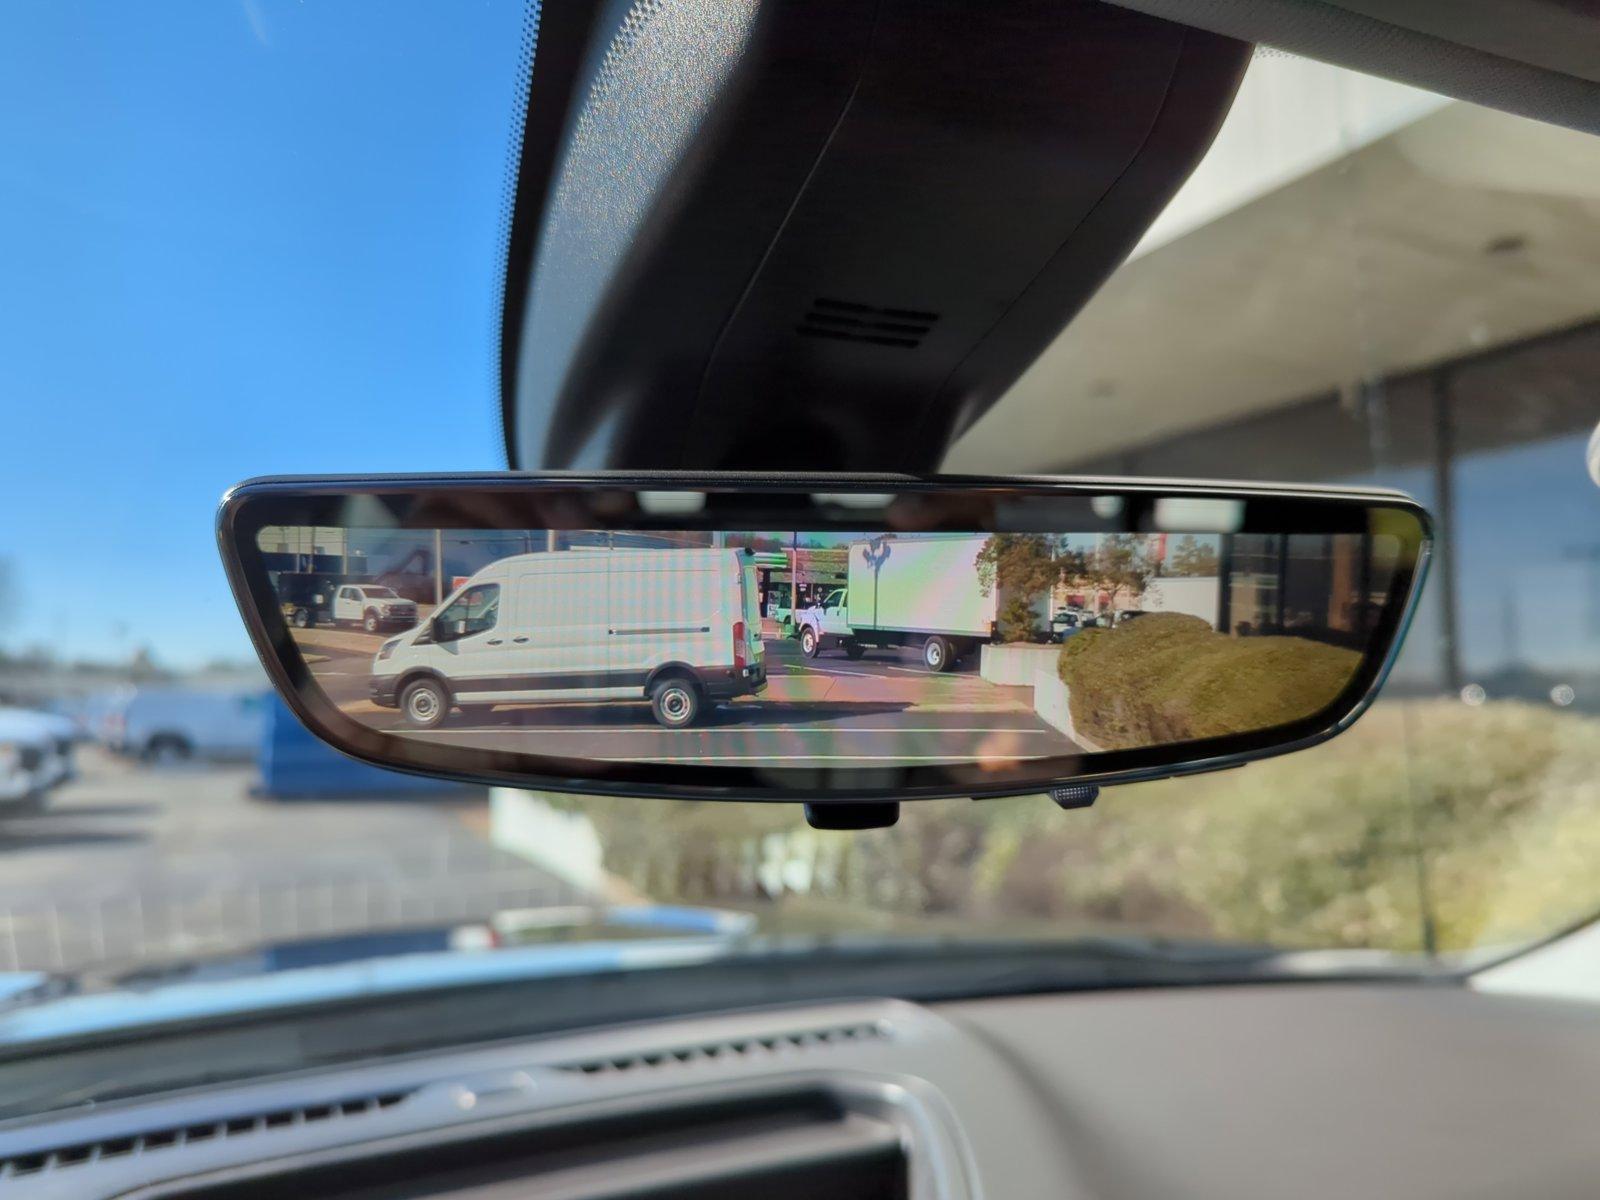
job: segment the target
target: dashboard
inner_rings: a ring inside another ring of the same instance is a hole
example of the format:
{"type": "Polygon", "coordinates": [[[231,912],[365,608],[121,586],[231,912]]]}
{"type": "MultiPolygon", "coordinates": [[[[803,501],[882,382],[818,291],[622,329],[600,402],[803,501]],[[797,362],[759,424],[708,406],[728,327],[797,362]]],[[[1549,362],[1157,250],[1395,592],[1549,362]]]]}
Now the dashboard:
{"type": "Polygon", "coordinates": [[[644,1024],[361,1064],[6,1122],[0,1126],[0,1192],[10,1197],[260,1200],[270,1197],[614,1200],[619,1197],[825,1197],[856,1200],[992,1197],[1553,1196],[1591,1194],[1600,1166],[1593,1114],[1600,1109],[1600,1011],[1583,1004],[1475,992],[1456,983],[1312,983],[1094,991],[921,1006],[893,1000],[807,1005],[644,1024]]]}

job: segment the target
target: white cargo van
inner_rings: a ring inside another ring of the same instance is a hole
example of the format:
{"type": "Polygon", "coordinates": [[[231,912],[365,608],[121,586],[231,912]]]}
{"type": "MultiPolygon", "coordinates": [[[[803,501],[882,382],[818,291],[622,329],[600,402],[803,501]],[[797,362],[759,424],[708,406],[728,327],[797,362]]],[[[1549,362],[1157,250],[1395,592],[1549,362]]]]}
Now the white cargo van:
{"type": "Polygon", "coordinates": [[[140,687],[108,722],[111,749],[155,763],[173,763],[194,758],[217,759],[242,759],[258,752],[265,729],[266,694],[259,685],[203,685],[140,687]]]}
{"type": "Polygon", "coordinates": [[[369,694],[376,704],[399,708],[409,723],[420,728],[438,727],[453,706],[469,714],[498,704],[546,701],[648,699],[657,722],[672,729],[693,724],[714,702],[763,690],[766,684],[757,581],[753,561],[745,551],[730,549],[576,549],[511,556],[482,569],[448,597],[431,620],[383,644],[374,660],[369,694]]]}

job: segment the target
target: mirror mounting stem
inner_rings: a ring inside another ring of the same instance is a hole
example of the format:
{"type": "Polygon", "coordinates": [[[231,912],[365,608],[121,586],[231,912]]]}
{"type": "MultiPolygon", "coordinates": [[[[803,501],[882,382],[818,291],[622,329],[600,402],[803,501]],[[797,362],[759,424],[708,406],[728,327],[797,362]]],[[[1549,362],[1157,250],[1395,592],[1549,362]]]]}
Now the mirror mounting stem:
{"type": "Polygon", "coordinates": [[[891,827],[897,823],[900,807],[898,802],[835,802],[826,804],[807,804],[803,806],[807,822],[813,829],[824,830],[848,831],[891,827]]]}

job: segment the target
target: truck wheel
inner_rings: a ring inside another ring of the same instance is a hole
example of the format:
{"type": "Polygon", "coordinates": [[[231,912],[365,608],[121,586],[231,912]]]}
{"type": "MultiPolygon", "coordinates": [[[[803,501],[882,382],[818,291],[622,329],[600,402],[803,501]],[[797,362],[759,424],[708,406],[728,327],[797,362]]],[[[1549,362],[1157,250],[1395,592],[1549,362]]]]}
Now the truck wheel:
{"type": "Polygon", "coordinates": [[[441,724],[449,712],[449,699],[442,685],[432,679],[422,679],[409,684],[403,691],[400,698],[400,707],[408,723],[417,728],[431,729],[441,724]]]}
{"type": "Polygon", "coordinates": [[[925,665],[929,671],[937,673],[946,671],[950,665],[952,657],[951,647],[948,641],[940,636],[932,636],[923,645],[923,657],[925,665]]]}
{"type": "Polygon", "coordinates": [[[292,624],[297,628],[303,629],[309,627],[312,623],[311,614],[304,608],[296,608],[292,617],[292,624]]]}
{"type": "Polygon", "coordinates": [[[702,707],[702,698],[698,687],[691,681],[676,676],[658,682],[651,690],[650,697],[652,714],[660,725],[669,728],[682,728],[693,724],[698,716],[702,707]]]}
{"type": "Polygon", "coordinates": [[[381,624],[378,614],[375,611],[369,610],[364,614],[363,623],[363,627],[368,634],[380,632],[381,624]]]}
{"type": "Polygon", "coordinates": [[[866,652],[866,647],[858,642],[846,642],[844,647],[847,657],[851,660],[858,660],[862,658],[866,652]]]}
{"type": "Polygon", "coordinates": [[[802,628],[800,638],[802,652],[806,657],[816,658],[820,651],[820,638],[814,627],[807,625],[802,628]]]}

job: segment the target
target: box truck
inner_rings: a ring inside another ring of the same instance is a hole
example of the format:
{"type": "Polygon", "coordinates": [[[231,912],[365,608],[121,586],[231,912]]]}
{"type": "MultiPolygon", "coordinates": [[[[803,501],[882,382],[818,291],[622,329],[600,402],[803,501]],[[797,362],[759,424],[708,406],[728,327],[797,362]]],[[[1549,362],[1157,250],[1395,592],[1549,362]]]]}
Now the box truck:
{"type": "MultiPolygon", "coordinates": [[[[978,646],[997,639],[999,616],[1005,601],[1003,589],[993,586],[986,593],[981,584],[977,560],[990,535],[881,536],[856,542],[849,547],[847,585],[799,615],[801,650],[810,658],[829,648],[841,648],[850,658],[858,658],[870,647],[908,647],[918,650],[927,669],[937,673],[948,669],[978,646]]],[[[1047,595],[1038,597],[1034,619],[1041,627],[1048,620],[1047,595]]]]}

